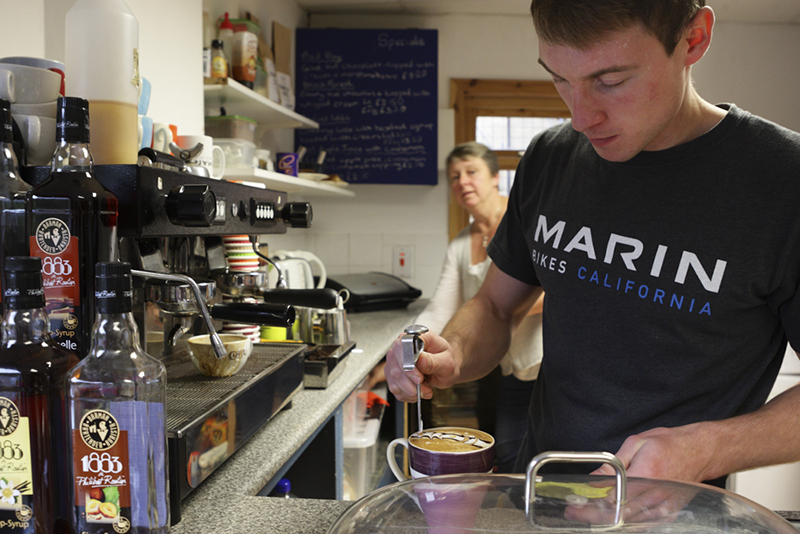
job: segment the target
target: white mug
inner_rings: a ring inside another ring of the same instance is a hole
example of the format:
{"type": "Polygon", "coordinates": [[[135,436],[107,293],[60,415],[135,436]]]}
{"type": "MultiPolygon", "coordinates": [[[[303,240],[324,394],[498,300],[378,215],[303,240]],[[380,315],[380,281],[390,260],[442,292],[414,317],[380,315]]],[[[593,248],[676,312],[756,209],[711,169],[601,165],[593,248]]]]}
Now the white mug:
{"type": "Polygon", "coordinates": [[[25,143],[25,149],[28,165],[36,166],[39,165],[46,165],[51,162],[55,148],[55,140],[56,122],[55,118],[41,117],[34,115],[19,115],[17,114],[12,116],[19,127],[25,143]]]}
{"type": "Polygon", "coordinates": [[[173,141],[173,135],[169,123],[154,122],[153,127],[153,141],[152,148],[157,151],[169,154],[170,152],[169,144],[173,141]]]}
{"type": "Polygon", "coordinates": [[[27,66],[45,69],[52,71],[60,76],[60,81],[59,96],[65,96],[65,67],[64,63],[50,59],[34,57],[19,56],[7,57],[0,59],[0,63],[5,64],[11,64],[27,66]]]}
{"type": "Polygon", "coordinates": [[[152,148],[153,142],[153,118],[142,115],[138,115],[138,134],[139,148],[152,148]]]}
{"type": "Polygon", "coordinates": [[[11,103],[38,103],[55,101],[59,95],[61,76],[50,70],[22,65],[2,63],[0,67],[0,98],[6,99],[11,103]]]}
{"type": "Polygon", "coordinates": [[[224,175],[226,162],[224,150],[220,147],[213,144],[213,137],[205,135],[178,135],[174,142],[180,147],[184,149],[192,149],[202,142],[203,150],[189,163],[205,167],[208,171],[211,178],[216,179],[221,179],[224,175]]]}
{"type": "Polygon", "coordinates": [[[57,101],[49,101],[51,102],[24,104],[22,103],[14,103],[10,106],[12,115],[36,115],[42,117],[51,118],[55,119],[57,111],[57,101]]]}

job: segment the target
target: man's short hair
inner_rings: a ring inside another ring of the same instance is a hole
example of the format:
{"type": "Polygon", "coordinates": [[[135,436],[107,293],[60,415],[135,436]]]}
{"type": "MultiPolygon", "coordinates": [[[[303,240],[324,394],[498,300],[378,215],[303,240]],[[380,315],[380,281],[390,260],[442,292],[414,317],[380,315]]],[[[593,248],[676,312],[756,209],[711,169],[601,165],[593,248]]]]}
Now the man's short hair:
{"type": "Polygon", "coordinates": [[[705,6],[705,0],[532,0],[530,9],[537,34],[543,41],[554,44],[568,46],[584,50],[604,40],[610,32],[625,30],[638,23],[661,42],[669,56],[673,53],[687,26],[701,8],[705,6]]]}

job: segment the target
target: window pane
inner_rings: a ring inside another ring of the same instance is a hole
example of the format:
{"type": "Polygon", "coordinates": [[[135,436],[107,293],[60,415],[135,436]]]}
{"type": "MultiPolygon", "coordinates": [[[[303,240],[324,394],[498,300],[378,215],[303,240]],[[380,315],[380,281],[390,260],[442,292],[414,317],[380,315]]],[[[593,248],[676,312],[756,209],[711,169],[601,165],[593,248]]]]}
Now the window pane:
{"type": "Polygon", "coordinates": [[[498,187],[500,195],[507,197],[514,180],[515,170],[501,170],[499,174],[500,175],[500,179],[498,187]]]}
{"type": "Polygon", "coordinates": [[[476,122],[476,140],[494,150],[522,150],[526,149],[531,139],[540,132],[550,127],[568,120],[564,118],[538,117],[507,117],[479,116],[476,122]]]}

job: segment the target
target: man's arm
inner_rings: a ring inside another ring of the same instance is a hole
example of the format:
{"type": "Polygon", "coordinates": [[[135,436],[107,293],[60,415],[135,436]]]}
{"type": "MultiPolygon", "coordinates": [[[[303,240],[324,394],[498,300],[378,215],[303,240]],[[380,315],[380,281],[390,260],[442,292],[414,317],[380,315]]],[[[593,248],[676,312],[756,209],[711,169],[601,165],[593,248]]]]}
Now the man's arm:
{"type": "MultiPolygon", "coordinates": [[[[702,422],[673,428],[656,428],[628,438],[616,454],[626,466],[630,476],[696,481],[711,480],[734,472],[772,465],[800,461],[800,383],[773,399],[755,412],[719,421],[702,422]]],[[[597,472],[612,474],[605,466],[597,472]]]]}
{"type": "MultiPolygon", "coordinates": [[[[448,340],[456,357],[460,363],[459,382],[475,380],[488,374],[500,361],[508,351],[513,331],[527,314],[542,293],[542,288],[528,285],[508,275],[492,264],[481,288],[474,298],[466,303],[446,326],[442,333],[443,337],[448,340]]],[[[433,386],[440,387],[436,383],[432,382],[433,386]]]]}
{"type": "Polygon", "coordinates": [[[416,384],[421,383],[422,398],[432,398],[432,387],[445,388],[457,383],[476,379],[485,375],[497,365],[507,351],[513,329],[526,314],[542,290],[519,281],[505,274],[492,263],[480,291],[458,311],[444,329],[442,336],[429,332],[421,336],[426,345],[419,357],[416,369],[412,372],[403,372],[402,367],[402,347],[398,337],[387,355],[385,371],[389,388],[398,400],[412,402],[416,400],[416,384]]]}

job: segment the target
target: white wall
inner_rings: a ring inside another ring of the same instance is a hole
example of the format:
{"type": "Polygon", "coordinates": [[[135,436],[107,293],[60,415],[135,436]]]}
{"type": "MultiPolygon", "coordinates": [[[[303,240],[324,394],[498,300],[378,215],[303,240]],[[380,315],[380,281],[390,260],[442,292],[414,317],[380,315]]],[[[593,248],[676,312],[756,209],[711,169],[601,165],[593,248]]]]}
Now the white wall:
{"type": "Polygon", "coordinates": [[[800,85],[800,69],[797,65],[797,60],[800,56],[800,25],[727,23],[721,22],[716,25],[710,50],[693,70],[696,86],[705,99],[713,103],[733,102],[742,108],[794,130],[800,132],[800,101],[797,96],[800,85]]]}
{"type": "Polygon", "coordinates": [[[0,57],[19,56],[45,57],[44,0],[0,0],[0,12],[4,21],[0,35],[0,57]]]}

